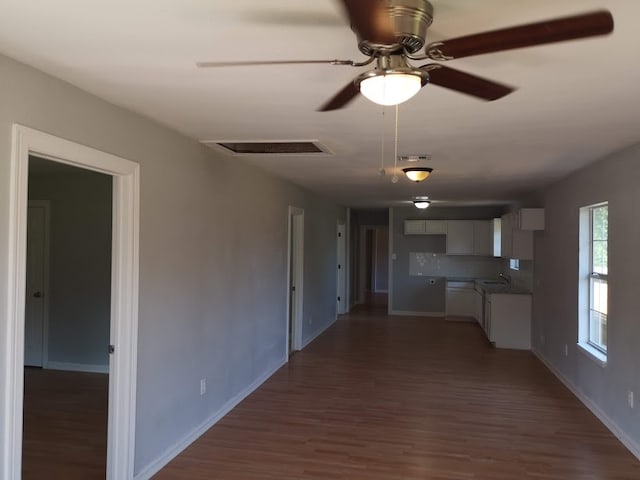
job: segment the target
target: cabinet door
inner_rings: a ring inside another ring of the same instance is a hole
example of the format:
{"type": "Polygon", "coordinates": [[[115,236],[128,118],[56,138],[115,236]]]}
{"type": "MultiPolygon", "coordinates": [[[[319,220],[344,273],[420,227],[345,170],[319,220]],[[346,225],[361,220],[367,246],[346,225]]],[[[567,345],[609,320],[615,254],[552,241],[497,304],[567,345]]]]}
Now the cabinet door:
{"type": "Polygon", "coordinates": [[[474,239],[473,228],[473,221],[447,221],[447,241],[446,239],[447,248],[446,253],[450,255],[473,255],[473,243],[474,239]]]}
{"type": "Polygon", "coordinates": [[[425,220],[425,232],[423,233],[430,234],[447,234],[447,222],[443,220],[425,220]]]}
{"type": "Polygon", "coordinates": [[[425,234],[425,220],[404,220],[404,234],[406,235],[425,234]]]}
{"type": "Polygon", "coordinates": [[[473,251],[474,255],[492,256],[493,252],[492,238],[493,240],[492,223],[488,220],[477,220],[473,222],[473,251]]]}

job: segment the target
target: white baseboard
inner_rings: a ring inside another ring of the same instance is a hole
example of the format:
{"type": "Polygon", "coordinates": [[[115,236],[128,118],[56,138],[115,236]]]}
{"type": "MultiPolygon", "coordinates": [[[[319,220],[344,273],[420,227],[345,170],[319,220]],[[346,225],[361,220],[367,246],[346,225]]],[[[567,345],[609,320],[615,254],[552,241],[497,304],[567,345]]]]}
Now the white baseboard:
{"type": "Polygon", "coordinates": [[[427,312],[411,311],[397,310],[393,310],[389,312],[391,315],[406,316],[413,316],[436,317],[444,317],[446,312],[427,312]]]}
{"type": "Polygon", "coordinates": [[[109,365],[82,364],[62,362],[49,361],[42,367],[45,369],[67,371],[109,374],[109,365]]]}
{"type": "Polygon", "coordinates": [[[611,432],[639,461],[640,459],[640,445],[631,438],[597,405],[588,397],[581,392],[571,381],[558,370],[537,350],[532,350],[532,352],[559,380],[587,407],[611,432]]]}
{"type": "Polygon", "coordinates": [[[321,334],[332,325],[336,322],[337,319],[338,318],[334,319],[326,325],[322,326],[318,329],[310,336],[305,340],[303,342],[301,349],[303,349],[307,346],[321,334]]]}
{"type": "Polygon", "coordinates": [[[243,400],[261,385],[288,361],[284,358],[280,363],[265,373],[239,393],[228,401],[213,415],[204,422],[189,433],[173,446],[169,448],[159,457],[144,468],[136,475],[134,476],[134,480],[148,480],[157,473],[185,449],[212,427],[243,400]]]}

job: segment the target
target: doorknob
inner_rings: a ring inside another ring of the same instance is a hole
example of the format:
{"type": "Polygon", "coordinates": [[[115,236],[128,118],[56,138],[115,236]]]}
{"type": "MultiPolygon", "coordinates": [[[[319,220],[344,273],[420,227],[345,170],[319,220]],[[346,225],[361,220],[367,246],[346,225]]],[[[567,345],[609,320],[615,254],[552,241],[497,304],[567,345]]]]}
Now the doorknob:
{"type": "Polygon", "coordinates": [[[38,298],[44,297],[43,296],[42,292],[38,291],[33,294],[33,297],[38,298]]]}

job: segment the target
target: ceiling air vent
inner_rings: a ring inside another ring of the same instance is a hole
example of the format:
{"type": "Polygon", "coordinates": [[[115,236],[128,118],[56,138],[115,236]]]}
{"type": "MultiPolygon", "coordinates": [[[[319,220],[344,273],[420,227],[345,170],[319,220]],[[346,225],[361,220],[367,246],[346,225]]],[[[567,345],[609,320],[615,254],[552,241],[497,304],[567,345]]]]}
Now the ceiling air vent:
{"type": "Polygon", "coordinates": [[[332,153],[328,149],[315,140],[311,141],[252,141],[248,142],[240,141],[203,141],[202,143],[208,146],[232,155],[252,156],[261,155],[324,155],[332,153]]]}
{"type": "Polygon", "coordinates": [[[429,154],[415,154],[413,155],[405,155],[399,156],[399,161],[412,162],[425,161],[429,161],[433,157],[429,154]]]}

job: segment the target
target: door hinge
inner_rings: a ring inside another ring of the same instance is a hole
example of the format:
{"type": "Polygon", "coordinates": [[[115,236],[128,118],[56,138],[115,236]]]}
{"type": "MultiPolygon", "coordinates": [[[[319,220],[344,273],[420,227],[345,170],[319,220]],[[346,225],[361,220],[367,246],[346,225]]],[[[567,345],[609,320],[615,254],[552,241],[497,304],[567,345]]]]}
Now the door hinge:
{"type": "Polygon", "coordinates": [[[341,297],[339,295],[337,298],[338,303],[339,302],[341,301],[341,297]]]}
{"type": "Polygon", "coordinates": [[[110,354],[114,354],[115,350],[115,346],[113,345],[109,345],[108,348],[108,353],[110,354]]]}
{"type": "Polygon", "coordinates": [[[295,286],[292,286],[291,289],[291,291],[295,291],[296,290],[295,286]]]}
{"type": "Polygon", "coordinates": [[[339,263],[338,265],[338,269],[341,269],[341,265],[339,263]]]}

